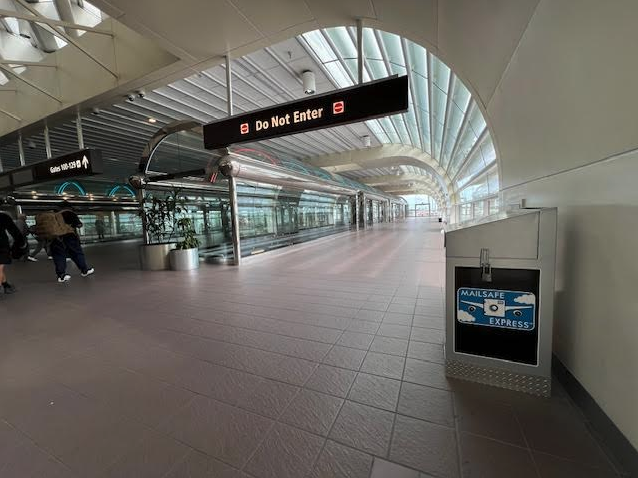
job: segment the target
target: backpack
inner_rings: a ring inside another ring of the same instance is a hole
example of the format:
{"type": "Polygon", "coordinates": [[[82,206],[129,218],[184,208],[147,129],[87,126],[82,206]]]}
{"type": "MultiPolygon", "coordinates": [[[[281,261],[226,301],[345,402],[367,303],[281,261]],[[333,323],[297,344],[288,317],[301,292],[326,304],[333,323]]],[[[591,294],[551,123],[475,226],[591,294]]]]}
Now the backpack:
{"type": "Polygon", "coordinates": [[[62,214],[54,212],[47,212],[36,215],[36,221],[35,232],[37,237],[42,239],[51,240],[65,235],[70,233],[74,233],[76,231],[71,226],[66,223],[62,214]]]}

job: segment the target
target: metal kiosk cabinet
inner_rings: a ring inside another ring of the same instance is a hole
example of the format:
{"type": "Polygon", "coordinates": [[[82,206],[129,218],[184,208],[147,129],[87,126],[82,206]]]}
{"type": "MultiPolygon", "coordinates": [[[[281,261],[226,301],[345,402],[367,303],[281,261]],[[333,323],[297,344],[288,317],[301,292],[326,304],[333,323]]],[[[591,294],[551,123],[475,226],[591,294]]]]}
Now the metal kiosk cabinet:
{"type": "Polygon", "coordinates": [[[476,223],[456,228],[449,228],[446,234],[446,375],[453,377],[543,396],[551,396],[551,367],[557,212],[555,208],[542,209],[525,209],[499,214],[476,223]]]}

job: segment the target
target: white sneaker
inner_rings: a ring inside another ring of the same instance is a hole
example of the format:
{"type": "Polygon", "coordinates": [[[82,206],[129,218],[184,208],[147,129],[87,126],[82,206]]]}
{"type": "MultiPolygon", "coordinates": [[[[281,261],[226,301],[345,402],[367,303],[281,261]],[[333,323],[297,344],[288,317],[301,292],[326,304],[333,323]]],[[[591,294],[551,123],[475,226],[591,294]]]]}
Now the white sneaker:
{"type": "Polygon", "coordinates": [[[67,282],[71,280],[71,276],[68,274],[66,274],[62,277],[58,277],[58,282],[60,283],[67,282]]]}
{"type": "Polygon", "coordinates": [[[86,277],[91,275],[94,274],[95,271],[94,268],[89,268],[86,272],[82,273],[81,274],[82,277],[86,277]]]}
{"type": "Polygon", "coordinates": [[[29,257],[28,255],[27,260],[33,262],[37,262],[38,260],[37,258],[30,256],[29,257]]]}

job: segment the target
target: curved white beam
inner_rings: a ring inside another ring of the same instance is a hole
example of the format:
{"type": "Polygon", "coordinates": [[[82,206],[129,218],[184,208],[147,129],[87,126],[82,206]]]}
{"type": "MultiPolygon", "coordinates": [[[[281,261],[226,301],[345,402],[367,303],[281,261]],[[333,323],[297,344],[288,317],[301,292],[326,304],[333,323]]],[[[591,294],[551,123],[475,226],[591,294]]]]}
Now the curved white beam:
{"type": "Polygon", "coordinates": [[[398,165],[411,165],[419,167],[426,166],[436,173],[447,190],[450,196],[454,193],[453,184],[446,172],[430,155],[415,147],[401,144],[386,144],[376,147],[318,156],[304,160],[314,166],[321,167],[332,172],[340,172],[398,165]]]}
{"type": "Polygon", "coordinates": [[[395,186],[401,184],[417,182],[420,185],[425,185],[431,189],[435,193],[442,196],[445,196],[445,191],[436,180],[428,176],[415,174],[402,174],[400,175],[390,175],[358,178],[359,181],[367,185],[377,187],[381,187],[384,185],[395,186]]]}

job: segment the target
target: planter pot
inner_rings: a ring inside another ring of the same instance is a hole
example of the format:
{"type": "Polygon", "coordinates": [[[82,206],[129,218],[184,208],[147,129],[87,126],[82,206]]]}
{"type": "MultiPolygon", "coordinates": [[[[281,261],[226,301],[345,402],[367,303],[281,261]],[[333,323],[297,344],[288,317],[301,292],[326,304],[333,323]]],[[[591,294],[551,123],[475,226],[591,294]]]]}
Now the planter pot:
{"type": "Polygon", "coordinates": [[[170,268],[169,252],[176,247],[176,243],[171,243],[167,244],[162,244],[142,245],[139,249],[139,253],[141,269],[149,271],[166,270],[170,268]]]}
{"type": "Polygon", "coordinates": [[[170,268],[175,271],[180,271],[191,270],[199,268],[199,257],[198,248],[193,248],[189,249],[175,249],[171,250],[169,255],[170,259],[170,268]]]}

